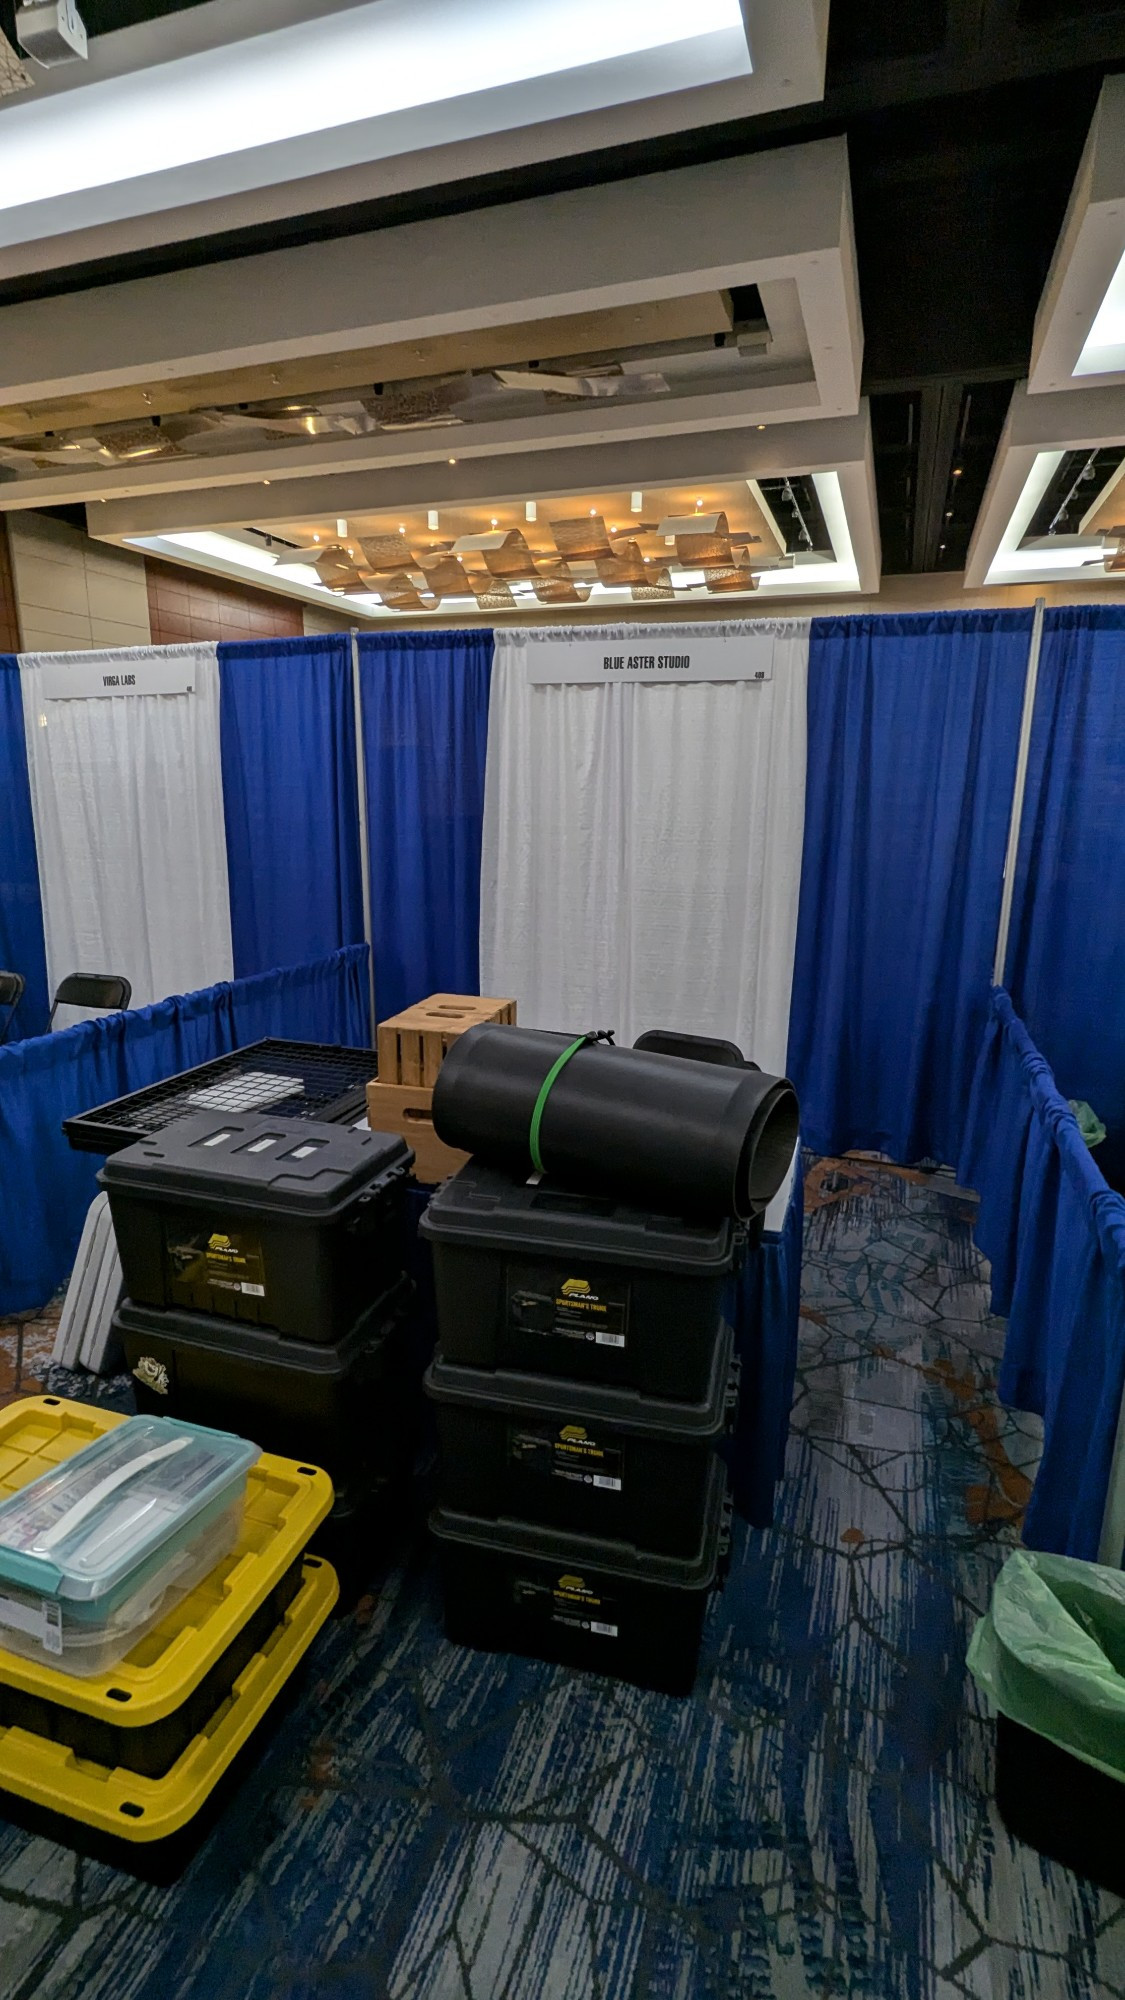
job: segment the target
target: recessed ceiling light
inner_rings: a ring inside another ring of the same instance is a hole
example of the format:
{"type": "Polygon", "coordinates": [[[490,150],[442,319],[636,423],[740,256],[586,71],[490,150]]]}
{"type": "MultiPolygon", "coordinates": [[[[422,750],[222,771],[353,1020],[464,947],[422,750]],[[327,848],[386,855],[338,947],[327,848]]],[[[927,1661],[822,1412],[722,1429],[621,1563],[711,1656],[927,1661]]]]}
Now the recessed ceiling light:
{"type": "Polygon", "coordinates": [[[589,513],[591,517],[596,517],[597,511],[596,507],[590,507],[589,513]]]}
{"type": "Polygon", "coordinates": [[[319,533],[314,533],[313,538],[313,543],[319,544],[321,538],[319,533]]]}
{"type": "Polygon", "coordinates": [[[455,466],[458,460],[454,457],[450,457],[448,460],[449,465],[455,466]]]}
{"type": "Polygon", "coordinates": [[[491,521],[490,524],[492,529],[496,529],[498,526],[498,517],[491,517],[491,521]]]}

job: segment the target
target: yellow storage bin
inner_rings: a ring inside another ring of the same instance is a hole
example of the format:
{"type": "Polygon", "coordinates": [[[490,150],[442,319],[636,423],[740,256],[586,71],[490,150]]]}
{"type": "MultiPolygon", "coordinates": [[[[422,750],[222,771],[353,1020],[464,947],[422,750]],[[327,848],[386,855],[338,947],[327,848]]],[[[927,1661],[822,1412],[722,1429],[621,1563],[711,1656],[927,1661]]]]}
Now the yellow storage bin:
{"type": "Polygon", "coordinates": [[[271,1635],[248,1662],[209,1719],[163,1776],[154,1778],[86,1760],[67,1747],[13,1726],[0,1732],[0,1816],[135,1872],[165,1881],[175,1874],[212,1818],[210,1810],[237,1774],[236,1761],[246,1752],[335,1604],[339,1589],[333,1569],[316,1557],[304,1561],[297,1593],[271,1635]]]}
{"type": "MultiPolygon", "coordinates": [[[[236,1546],[203,1581],[177,1602],[124,1660],[102,1677],[76,1678],[0,1649],[0,1730],[22,1730],[102,1766],[126,1769],[155,1779],[169,1773],[259,1647],[266,1642],[302,1590],[302,1553],[333,1505],[333,1484],[322,1470],[265,1453],[250,1471],[241,1530],[236,1546]]],[[[123,1420],[118,1414],[48,1396],[28,1399],[0,1411],[0,1495],[14,1490],[123,1420]]],[[[0,1735],[0,1785],[7,1784],[4,1739],[0,1735]]]]}

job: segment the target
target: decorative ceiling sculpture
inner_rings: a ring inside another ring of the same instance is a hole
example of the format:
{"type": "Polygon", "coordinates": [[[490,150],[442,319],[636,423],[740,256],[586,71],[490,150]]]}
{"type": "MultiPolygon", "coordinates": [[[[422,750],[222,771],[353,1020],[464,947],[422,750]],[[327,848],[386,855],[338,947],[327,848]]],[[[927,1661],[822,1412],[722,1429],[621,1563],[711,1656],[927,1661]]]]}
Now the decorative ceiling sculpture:
{"type": "Polygon", "coordinates": [[[760,538],[747,532],[730,532],[726,512],[667,517],[659,522],[635,521],[621,534],[595,510],[577,518],[563,518],[533,529],[534,543],[521,528],[499,528],[442,541],[404,532],[357,536],[353,543],[335,543],[278,555],[280,567],[310,566],[327,589],[343,595],[368,593],[391,610],[413,613],[436,610],[444,601],[473,598],[482,611],[516,611],[521,605],[575,605],[587,602],[595,585],[629,592],[634,602],[668,601],[685,592],[721,595],[754,591],[761,572],[793,560],[776,550],[752,556],[760,538]]]}

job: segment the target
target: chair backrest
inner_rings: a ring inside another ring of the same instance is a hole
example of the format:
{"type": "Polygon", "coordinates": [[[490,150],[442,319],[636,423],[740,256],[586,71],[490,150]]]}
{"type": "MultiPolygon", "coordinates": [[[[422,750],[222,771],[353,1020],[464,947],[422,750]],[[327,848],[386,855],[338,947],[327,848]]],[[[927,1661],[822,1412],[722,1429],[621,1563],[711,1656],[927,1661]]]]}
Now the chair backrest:
{"type": "Polygon", "coordinates": [[[25,990],[25,977],[16,972],[0,971],[0,1042],[6,1040],[9,1029],[25,990]]]}
{"type": "Polygon", "coordinates": [[[76,973],[65,977],[57,989],[51,1011],[51,1020],[60,1004],[71,1005],[84,1008],[114,1011],[128,1007],[131,997],[131,982],[121,975],[76,973]]]}

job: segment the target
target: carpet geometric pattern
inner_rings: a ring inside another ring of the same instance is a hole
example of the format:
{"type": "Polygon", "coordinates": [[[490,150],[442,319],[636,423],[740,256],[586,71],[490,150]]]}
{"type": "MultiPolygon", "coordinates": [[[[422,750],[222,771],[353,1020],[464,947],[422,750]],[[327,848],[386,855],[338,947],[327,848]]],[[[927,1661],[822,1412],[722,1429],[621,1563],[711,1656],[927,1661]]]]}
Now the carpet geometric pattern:
{"type": "Polygon", "coordinates": [[[801,1360],[784,1492],[771,1532],[736,1531],[730,1581],[710,1611],[695,1696],[680,1702],[532,1662],[455,1650],[441,1635],[439,1578],[420,1526],[358,1610],[320,1635],[301,1695],[189,1872],[173,1889],[157,1890],[0,1826],[0,2000],[537,2000],[1104,2000],[1125,1994],[1125,1906],[1008,1840],[991,1803],[991,1726],[963,1668],[968,1635],[1018,1529],[1037,1455],[1035,1424],[1000,1410],[993,1385],[1002,1342],[970,1236],[975,1203],[949,1180],[850,1160],[809,1163],[801,1360]]]}

